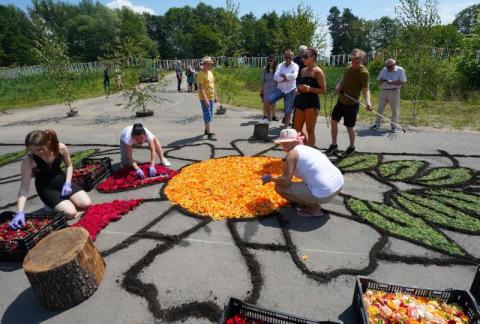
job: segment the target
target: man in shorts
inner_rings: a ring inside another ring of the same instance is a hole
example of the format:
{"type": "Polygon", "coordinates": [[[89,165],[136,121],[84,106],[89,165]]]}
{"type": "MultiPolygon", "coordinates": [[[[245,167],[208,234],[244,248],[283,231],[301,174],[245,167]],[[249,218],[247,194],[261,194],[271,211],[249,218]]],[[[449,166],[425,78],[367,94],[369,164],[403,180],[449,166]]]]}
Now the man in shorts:
{"type": "Polygon", "coordinates": [[[337,103],[334,108],[331,115],[331,131],[332,143],[325,152],[327,154],[335,154],[338,150],[337,140],[338,130],[338,124],[342,118],[347,129],[350,144],[344,154],[348,155],[355,152],[355,136],[354,127],[356,123],[357,116],[359,109],[359,104],[346,96],[347,95],[358,101],[362,92],[364,96],[367,110],[371,112],[371,105],[369,87],[369,73],[366,67],[361,63],[365,53],[359,49],[355,49],[350,53],[351,66],[347,66],[340,82],[336,87],[336,91],[339,96],[337,103]]]}
{"type": "Polygon", "coordinates": [[[272,91],[268,97],[266,103],[271,107],[274,103],[282,98],[284,99],[284,108],[285,116],[284,120],[285,128],[288,128],[291,120],[291,113],[293,109],[296,89],[296,79],[299,72],[299,68],[297,64],[293,62],[294,53],[289,49],[287,49],[284,54],[284,61],[278,66],[273,78],[277,83],[277,88],[272,91]]]}

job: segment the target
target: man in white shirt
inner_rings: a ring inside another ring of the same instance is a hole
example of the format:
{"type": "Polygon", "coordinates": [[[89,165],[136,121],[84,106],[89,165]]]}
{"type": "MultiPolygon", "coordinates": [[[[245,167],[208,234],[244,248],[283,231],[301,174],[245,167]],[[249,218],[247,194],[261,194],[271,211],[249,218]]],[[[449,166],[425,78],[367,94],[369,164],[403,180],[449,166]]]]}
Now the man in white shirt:
{"type": "MultiPolygon", "coordinates": [[[[400,88],[407,82],[404,70],[402,67],[396,65],[396,61],[393,59],[389,59],[385,61],[385,66],[380,73],[377,79],[381,90],[379,101],[378,112],[379,114],[383,114],[385,106],[389,103],[392,111],[392,119],[393,123],[397,124],[399,123],[400,97],[400,88]]],[[[379,130],[381,123],[381,117],[377,115],[375,124],[371,126],[371,130],[379,130]]],[[[393,124],[391,126],[391,131],[395,133],[398,132],[398,128],[393,124]]]]}
{"type": "MultiPolygon", "coordinates": [[[[284,62],[278,65],[277,69],[274,75],[274,79],[277,83],[277,88],[273,91],[270,94],[267,98],[267,105],[273,105],[274,103],[282,98],[284,99],[284,105],[285,119],[284,117],[285,128],[288,128],[291,120],[291,113],[293,109],[296,89],[296,79],[299,72],[299,68],[297,64],[293,62],[294,53],[289,49],[284,52],[284,62]]],[[[265,123],[270,123],[267,119],[265,123]]]]}

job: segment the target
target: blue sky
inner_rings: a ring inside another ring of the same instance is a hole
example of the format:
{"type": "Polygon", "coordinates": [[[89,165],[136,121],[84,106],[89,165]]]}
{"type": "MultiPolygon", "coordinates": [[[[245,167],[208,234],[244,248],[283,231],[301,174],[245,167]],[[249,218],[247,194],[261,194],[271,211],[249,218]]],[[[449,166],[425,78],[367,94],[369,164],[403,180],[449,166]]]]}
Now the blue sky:
{"type": "MultiPolygon", "coordinates": [[[[353,13],[357,16],[368,19],[374,19],[384,16],[395,16],[394,8],[398,1],[390,0],[344,0],[340,1],[326,0],[303,0],[302,2],[312,7],[322,20],[326,20],[329,8],[334,5],[341,9],[347,7],[353,10],[353,13]]],[[[162,14],[171,7],[181,7],[186,5],[195,6],[201,1],[182,0],[100,0],[100,2],[113,8],[125,5],[137,11],[146,11],[157,14],[162,14]]],[[[258,16],[266,12],[274,10],[278,12],[293,9],[300,2],[285,0],[245,0],[239,1],[241,15],[251,12],[258,16]]],[[[439,13],[443,23],[450,23],[454,18],[455,14],[464,8],[479,2],[475,0],[439,0],[439,13]]],[[[31,0],[0,0],[0,4],[13,4],[23,9],[30,5],[31,0]]],[[[225,5],[225,0],[204,0],[203,2],[216,7],[225,5]]],[[[67,2],[77,3],[77,0],[68,0],[67,2]]]]}

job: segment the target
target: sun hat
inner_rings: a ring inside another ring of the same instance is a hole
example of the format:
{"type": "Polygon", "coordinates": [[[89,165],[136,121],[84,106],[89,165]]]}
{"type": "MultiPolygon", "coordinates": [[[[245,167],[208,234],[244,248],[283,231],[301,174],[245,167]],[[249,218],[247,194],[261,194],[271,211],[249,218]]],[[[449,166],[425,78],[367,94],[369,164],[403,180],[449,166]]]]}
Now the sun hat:
{"type": "Polygon", "coordinates": [[[210,56],[206,56],[202,58],[201,62],[202,66],[204,63],[213,64],[214,64],[214,62],[210,56]]]}
{"type": "Polygon", "coordinates": [[[284,129],[280,132],[280,136],[274,142],[274,144],[277,144],[291,142],[295,142],[299,143],[302,142],[304,137],[294,129],[288,128],[290,129],[284,129]]]}

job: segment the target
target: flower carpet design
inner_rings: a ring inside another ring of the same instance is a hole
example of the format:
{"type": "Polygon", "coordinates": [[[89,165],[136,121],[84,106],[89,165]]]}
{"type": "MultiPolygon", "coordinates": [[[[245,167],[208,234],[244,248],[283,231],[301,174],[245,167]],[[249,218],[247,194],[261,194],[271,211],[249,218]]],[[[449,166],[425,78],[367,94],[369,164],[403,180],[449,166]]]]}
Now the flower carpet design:
{"type": "Polygon", "coordinates": [[[164,191],[168,199],[190,213],[212,218],[218,220],[229,218],[249,218],[267,215],[278,209],[287,205],[287,201],[277,194],[274,189],[273,182],[263,186],[260,178],[263,174],[282,175],[284,162],[280,158],[261,157],[228,157],[218,159],[213,159],[190,165],[182,169],[179,175],[172,179],[164,191]]]}
{"type": "MultiPolygon", "coordinates": [[[[327,204],[323,208],[332,217],[338,217],[345,221],[370,227],[379,233],[379,237],[369,249],[368,264],[362,266],[350,265],[321,270],[313,270],[298,246],[289,224],[290,220],[280,211],[287,203],[274,195],[273,188],[261,186],[260,177],[263,173],[279,174],[282,170],[281,151],[272,145],[247,156],[241,148],[249,144],[248,140],[234,140],[229,147],[216,147],[210,144],[194,144],[165,148],[165,154],[172,162],[176,160],[188,163],[162,189],[158,198],[144,200],[143,205],[170,201],[173,205],[114,246],[102,251],[103,256],[107,258],[143,240],[153,241],[157,244],[140,255],[118,279],[119,285],[129,293],[143,298],[147,303],[147,309],[157,321],[180,321],[192,317],[205,319],[212,322],[217,322],[223,308],[210,295],[166,307],[164,293],[155,284],[143,280],[141,275],[157,261],[181,246],[188,248],[185,244],[190,238],[219,220],[238,250],[248,275],[250,288],[243,299],[249,303],[257,303],[261,296],[268,274],[263,271],[259,254],[265,252],[281,253],[303,275],[321,284],[344,275],[370,275],[379,267],[379,261],[401,263],[444,266],[455,265],[473,265],[480,262],[479,257],[449,233],[461,233],[472,237],[480,235],[480,174],[478,170],[460,165],[457,159],[466,158],[480,162],[480,155],[456,155],[441,151],[429,154],[407,153],[359,153],[346,158],[333,158],[335,164],[347,175],[360,174],[389,189],[382,192],[382,200],[369,200],[348,192],[342,193],[339,199],[343,202],[345,212],[338,211],[327,204]],[[260,218],[277,221],[282,240],[262,243],[249,241],[240,232],[244,224],[260,218]],[[390,238],[400,239],[438,253],[442,256],[397,255],[385,249],[390,238]],[[185,217],[195,217],[196,221],[192,226],[176,234],[161,233],[157,229],[167,218],[179,212],[185,217]],[[193,158],[187,154],[188,150],[202,146],[211,152],[208,158],[193,158]],[[431,158],[448,160],[450,165],[434,166],[429,162],[431,158]],[[232,157],[216,157],[218,152],[231,152],[232,157]],[[254,208],[246,202],[257,199],[261,202],[254,208]],[[243,181],[230,178],[232,173],[240,175],[243,181]],[[206,197],[211,197],[210,203],[202,204],[206,197]]],[[[105,154],[119,146],[110,145],[105,154]]]]}

